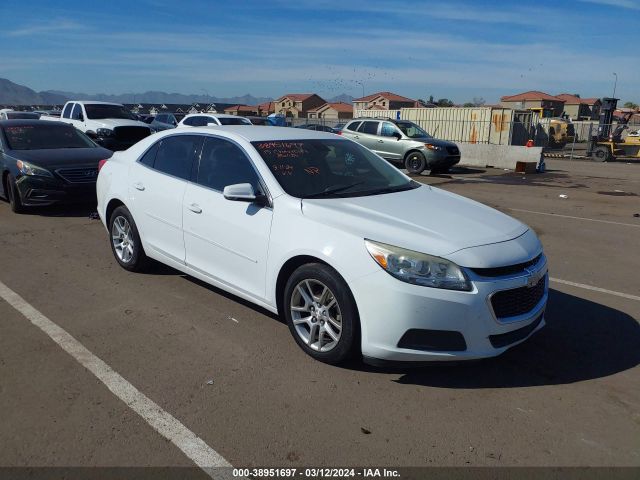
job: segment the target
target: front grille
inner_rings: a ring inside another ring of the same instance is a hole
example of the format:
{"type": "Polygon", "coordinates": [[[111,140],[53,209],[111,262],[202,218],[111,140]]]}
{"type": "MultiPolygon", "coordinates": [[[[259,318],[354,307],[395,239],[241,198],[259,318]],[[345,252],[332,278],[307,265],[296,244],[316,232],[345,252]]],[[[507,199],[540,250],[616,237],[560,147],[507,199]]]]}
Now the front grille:
{"type": "Polygon", "coordinates": [[[98,172],[97,167],[82,167],[78,168],[72,168],[60,169],[55,172],[66,181],[70,183],[95,183],[97,178],[98,172]]]}
{"type": "Polygon", "coordinates": [[[121,141],[134,143],[150,135],[150,130],[148,127],[128,126],[123,126],[114,128],[114,134],[116,139],[121,141]]]}
{"type": "Polygon", "coordinates": [[[546,274],[532,287],[525,286],[513,289],[496,292],[491,298],[491,302],[495,315],[498,319],[512,317],[528,313],[538,304],[545,294],[546,274]]]}
{"type": "Polygon", "coordinates": [[[449,146],[451,147],[446,147],[447,151],[450,155],[459,155],[460,153],[460,152],[457,146],[449,146]]]}
{"type": "Polygon", "coordinates": [[[536,329],[543,319],[543,311],[531,324],[516,330],[502,334],[492,335],[489,336],[489,340],[494,348],[501,348],[519,341],[527,337],[536,329]]]}
{"type": "Polygon", "coordinates": [[[471,268],[470,270],[479,275],[487,277],[494,277],[517,274],[525,272],[525,268],[532,266],[538,263],[542,255],[541,254],[531,260],[518,264],[508,266],[492,268],[471,268]]]}

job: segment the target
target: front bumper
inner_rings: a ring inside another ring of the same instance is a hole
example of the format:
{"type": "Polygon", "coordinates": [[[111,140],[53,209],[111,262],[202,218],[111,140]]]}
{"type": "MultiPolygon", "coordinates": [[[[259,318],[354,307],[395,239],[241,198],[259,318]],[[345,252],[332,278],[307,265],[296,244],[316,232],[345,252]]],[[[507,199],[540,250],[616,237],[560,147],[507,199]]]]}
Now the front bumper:
{"type": "Polygon", "coordinates": [[[17,179],[16,183],[19,195],[23,205],[28,206],[47,206],[57,204],[96,202],[96,195],[95,182],[76,184],[71,184],[57,178],[34,176],[22,176],[17,179]]]}
{"type": "Polygon", "coordinates": [[[447,168],[457,164],[460,162],[461,156],[460,154],[453,155],[445,151],[436,151],[425,149],[425,157],[429,168],[447,168]]]}
{"type": "Polygon", "coordinates": [[[544,312],[548,297],[548,280],[546,259],[544,255],[531,270],[544,284],[544,292],[541,299],[527,312],[510,318],[496,318],[491,303],[491,296],[499,291],[526,287],[531,276],[527,273],[511,276],[490,278],[468,273],[473,285],[473,290],[469,292],[456,291],[425,287],[404,283],[381,270],[356,280],[350,285],[359,310],[362,330],[362,353],[365,358],[387,361],[425,362],[480,359],[499,355],[511,347],[524,341],[545,325],[544,312]],[[416,344],[415,331],[430,332],[425,338],[441,338],[445,345],[451,345],[451,351],[439,347],[431,348],[416,344]]]}

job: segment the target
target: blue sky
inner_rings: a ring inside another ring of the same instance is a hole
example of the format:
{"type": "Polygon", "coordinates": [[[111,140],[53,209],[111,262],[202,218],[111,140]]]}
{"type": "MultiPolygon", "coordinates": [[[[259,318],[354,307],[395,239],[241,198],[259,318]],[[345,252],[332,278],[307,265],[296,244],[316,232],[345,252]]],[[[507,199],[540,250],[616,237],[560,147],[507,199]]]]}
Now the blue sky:
{"type": "Polygon", "coordinates": [[[341,93],[357,96],[387,89],[413,98],[446,97],[462,103],[478,96],[495,103],[501,95],[534,89],[555,93],[578,93],[585,97],[611,96],[616,72],[618,76],[617,96],[640,104],[640,0],[595,0],[518,2],[450,1],[343,0],[339,1],[303,0],[123,0],[95,1],[1,0],[0,76],[39,90],[49,89],[90,93],[120,93],[152,90],[213,95],[220,97],[246,94],[275,97],[285,93],[315,92],[327,98],[341,93]]]}

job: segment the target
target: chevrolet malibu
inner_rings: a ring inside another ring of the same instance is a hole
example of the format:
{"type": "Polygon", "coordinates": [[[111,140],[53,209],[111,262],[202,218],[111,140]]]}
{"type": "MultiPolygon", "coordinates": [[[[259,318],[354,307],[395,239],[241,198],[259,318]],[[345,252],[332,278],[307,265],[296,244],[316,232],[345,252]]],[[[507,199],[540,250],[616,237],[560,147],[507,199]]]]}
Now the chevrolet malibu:
{"type": "Polygon", "coordinates": [[[369,150],[352,141],[329,133],[289,128],[236,126],[179,129],[156,133],[102,164],[97,183],[98,209],[116,261],[127,270],[140,271],[152,258],[283,316],[297,344],[313,358],[335,364],[356,353],[369,362],[465,360],[495,356],[526,339],[543,326],[548,293],[547,264],[540,241],[532,230],[513,218],[469,199],[415,182],[369,150]]]}

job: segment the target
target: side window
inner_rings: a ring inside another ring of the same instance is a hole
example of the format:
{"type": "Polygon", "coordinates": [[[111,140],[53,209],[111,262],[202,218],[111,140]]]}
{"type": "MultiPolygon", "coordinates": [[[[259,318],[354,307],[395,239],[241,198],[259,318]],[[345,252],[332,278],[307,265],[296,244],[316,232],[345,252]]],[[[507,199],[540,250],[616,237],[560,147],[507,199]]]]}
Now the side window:
{"type": "Polygon", "coordinates": [[[376,135],[377,133],[378,126],[378,122],[372,121],[364,121],[358,130],[358,132],[364,133],[367,134],[376,135]]]}
{"type": "Polygon", "coordinates": [[[155,120],[159,122],[165,122],[166,120],[166,115],[162,114],[158,114],[157,116],[156,114],[155,120]]]}
{"type": "Polygon", "coordinates": [[[382,125],[381,130],[381,136],[385,136],[390,137],[394,135],[397,131],[397,130],[393,124],[388,122],[384,122],[382,125]]]}
{"type": "Polygon", "coordinates": [[[196,117],[188,117],[190,118],[185,118],[183,124],[186,125],[190,126],[194,126],[193,122],[195,118],[196,117]]]}
{"type": "Polygon", "coordinates": [[[222,192],[226,186],[242,183],[250,183],[256,192],[261,190],[258,176],[251,162],[238,146],[226,140],[212,137],[207,137],[204,144],[197,175],[196,182],[203,186],[222,192]]]}
{"type": "Polygon", "coordinates": [[[357,131],[358,127],[360,126],[361,122],[353,122],[344,127],[348,130],[353,131],[357,131]]]}
{"type": "Polygon", "coordinates": [[[139,160],[139,162],[149,167],[153,168],[157,152],[159,148],[160,142],[156,142],[139,160]]]}
{"type": "Polygon", "coordinates": [[[83,119],[82,114],[82,109],[80,104],[75,104],[72,111],[71,115],[71,119],[77,120],[81,120],[83,119]]]}
{"type": "Polygon", "coordinates": [[[198,117],[198,122],[197,126],[206,126],[210,123],[215,123],[217,124],[216,120],[210,117],[202,116],[200,117],[198,117]]]}
{"type": "Polygon", "coordinates": [[[64,108],[64,109],[62,113],[62,118],[70,118],[71,111],[72,109],[75,104],[71,103],[68,103],[64,108]]]}
{"type": "Polygon", "coordinates": [[[201,144],[202,137],[197,135],[176,135],[167,137],[160,142],[154,163],[154,169],[167,174],[183,179],[188,180],[191,176],[193,161],[201,144]]]}

